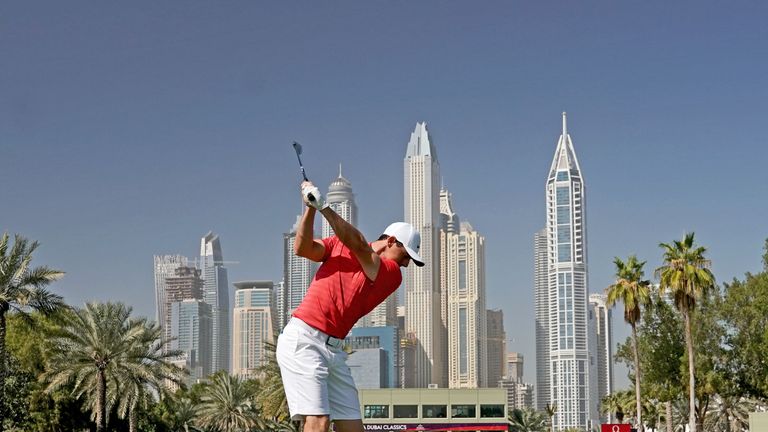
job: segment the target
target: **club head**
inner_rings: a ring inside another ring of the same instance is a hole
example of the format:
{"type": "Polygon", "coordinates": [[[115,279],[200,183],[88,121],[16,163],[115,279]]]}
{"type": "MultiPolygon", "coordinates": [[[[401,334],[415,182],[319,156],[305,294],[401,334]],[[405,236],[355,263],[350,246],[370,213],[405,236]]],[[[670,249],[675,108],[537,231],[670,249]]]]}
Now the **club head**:
{"type": "Polygon", "coordinates": [[[297,155],[301,155],[302,153],[302,147],[298,142],[294,141],[293,144],[293,146],[297,155]]]}

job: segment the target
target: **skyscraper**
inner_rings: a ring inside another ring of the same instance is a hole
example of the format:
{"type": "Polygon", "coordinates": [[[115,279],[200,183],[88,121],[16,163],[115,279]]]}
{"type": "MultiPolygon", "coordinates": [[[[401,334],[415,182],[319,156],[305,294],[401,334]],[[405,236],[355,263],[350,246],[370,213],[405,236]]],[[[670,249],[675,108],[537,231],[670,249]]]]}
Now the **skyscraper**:
{"type": "Polygon", "coordinates": [[[507,356],[506,351],[506,334],[504,330],[503,317],[503,310],[486,310],[487,324],[487,374],[488,376],[487,383],[489,387],[495,387],[505,374],[507,356]]]}
{"type": "Polygon", "coordinates": [[[171,330],[172,322],[171,305],[175,302],[180,302],[186,300],[202,300],[203,281],[201,278],[201,271],[194,267],[181,266],[174,269],[174,275],[165,277],[165,301],[164,310],[166,310],[166,315],[163,322],[164,332],[164,336],[168,339],[172,337],[171,330]]]}
{"type": "Polygon", "coordinates": [[[204,282],[203,300],[211,306],[212,328],[212,348],[213,352],[212,365],[212,372],[223,370],[229,371],[230,366],[230,323],[229,290],[227,276],[227,271],[225,267],[219,237],[210,232],[201,238],[201,247],[200,251],[202,278],[204,282]]]}
{"type": "Polygon", "coordinates": [[[156,322],[165,328],[166,318],[168,314],[165,292],[165,278],[171,276],[175,276],[175,269],[181,266],[188,266],[188,259],[180,255],[154,255],[154,280],[156,304],[156,322]]]}
{"type": "Polygon", "coordinates": [[[446,237],[446,256],[442,257],[442,265],[447,274],[446,281],[448,320],[448,388],[472,388],[487,387],[487,364],[485,278],[484,238],[475,231],[468,222],[461,222],[459,233],[449,233],[446,237]]]}
{"type": "MultiPolygon", "coordinates": [[[[596,404],[592,403],[590,395],[590,356],[588,338],[586,213],[585,208],[585,188],[581,172],[571,139],[567,132],[566,114],[563,113],[562,134],[559,139],[546,184],[546,196],[547,276],[546,293],[536,293],[537,333],[537,362],[542,360],[547,362],[537,364],[537,374],[549,372],[545,384],[549,390],[548,401],[538,401],[556,403],[558,408],[553,420],[553,427],[559,430],[571,427],[591,430],[593,421],[597,420],[596,404]],[[539,309],[543,300],[549,305],[546,311],[539,309]],[[546,357],[538,350],[545,346],[548,352],[546,357]],[[539,324],[546,326],[539,331],[539,324]]],[[[543,284],[537,284],[536,289],[544,288],[543,284]]]]}
{"type": "Polygon", "coordinates": [[[191,384],[211,374],[212,348],[211,342],[212,331],[211,306],[199,299],[185,299],[170,303],[170,323],[171,349],[181,351],[181,354],[177,360],[183,360],[190,373],[188,383],[191,384]]]}
{"type": "Polygon", "coordinates": [[[510,408],[533,408],[533,395],[534,385],[523,382],[523,370],[524,360],[523,356],[516,352],[509,352],[506,357],[506,376],[498,382],[499,387],[507,389],[508,397],[508,401],[510,408]]]}
{"type": "Polygon", "coordinates": [[[413,225],[421,233],[421,246],[420,253],[426,264],[422,267],[410,266],[406,269],[404,282],[406,293],[405,303],[406,307],[405,336],[415,339],[413,380],[415,387],[427,387],[430,383],[445,387],[443,369],[446,365],[441,361],[442,353],[445,348],[444,333],[441,317],[441,300],[439,274],[439,250],[438,229],[440,220],[439,211],[439,167],[437,155],[425,123],[417,123],[408,143],[404,163],[404,221],[413,225]]]}
{"type": "Polygon", "coordinates": [[[442,382],[449,383],[449,371],[450,363],[449,359],[448,318],[448,292],[449,278],[448,261],[450,241],[448,241],[449,237],[456,235],[460,232],[460,219],[453,207],[452,194],[442,186],[439,194],[440,216],[439,234],[440,256],[441,260],[440,267],[440,298],[441,332],[440,336],[445,342],[444,348],[441,354],[440,361],[444,366],[442,382]]]}
{"type": "Polygon", "coordinates": [[[509,352],[506,357],[507,367],[507,378],[515,382],[523,382],[524,360],[524,356],[516,352],[509,352]]]}
{"type": "Polygon", "coordinates": [[[549,312],[550,308],[548,284],[548,262],[549,258],[547,246],[547,231],[545,227],[534,234],[534,285],[535,319],[536,363],[536,408],[541,411],[545,410],[546,405],[551,402],[550,394],[549,375],[550,368],[549,345],[550,340],[549,329],[549,312]]]}
{"type": "Polygon", "coordinates": [[[298,216],[296,222],[288,233],[283,234],[284,259],[283,276],[284,287],[283,285],[284,310],[278,312],[278,316],[284,320],[278,324],[282,330],[293,311],[297,308],[303,299],[306,293],[313,276],[316,269],[315,263],[306,258],[300,257],[295,254],[294,249],[296,234],[302,216],[298,216]]]}
{"type": "Polygon", "coordinates": [[[613,370],[612,361],[613,357],[612,342],[611,308],[607,307],[606,302],[606,296],[602,294],[593,293],[589,295],[589,303],[590,309],[589,314],[590,336],[590,342],[594,342],[594,353],[596,358],[593,363],[596,367],[596,392],[594,392],[592,403],[598,405],[603,398],[613,392],[613,370]]]}
{"type": "Polygon", "coordinates": [[[265,343],[275,343],[275,318],[271,302],[274,285],[272,281],[246,281],[233,283],[235,287],[235,301],[233,313],[233,344],[232,348],[233,358],[232,373],[244,379],[258,377],[258,368],[268,361],[264,346],[265,343]]]}
{"type": "Polygon", "coordinates": [[[287,313],[287,291],[285,287],[285,281],[281,280],[279,283],[275,284],[272,297],[273,297],[273,305],[275,317],[275,323],[277,331],[281,332],[288,320],[287,313]]]}
{"type": "MultiPolygon", "coordinates": [[[[342,176],[341,165],[339,167],[339,175],[329,186],[326,201],[329,205],[341,218],[357,227],[357,208],[351,183],[347,179],[342,176]]],[[[329,237],[334,235],[333,230],[328,222],[325,218],[321,218],[322,222],[322,238],[329,237]]]]}

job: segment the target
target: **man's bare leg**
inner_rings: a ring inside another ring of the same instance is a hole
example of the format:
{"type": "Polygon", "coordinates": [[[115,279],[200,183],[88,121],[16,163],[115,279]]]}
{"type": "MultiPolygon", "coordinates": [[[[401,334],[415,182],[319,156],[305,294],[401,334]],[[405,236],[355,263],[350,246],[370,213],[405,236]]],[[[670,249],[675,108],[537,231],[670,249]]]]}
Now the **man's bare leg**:
{"type": "Polygon", "coordinates": [[[325,415],[305,415],[303,422],[303,432],[329,432],[330,423],[329,416],[325,415]]]}
{"type": "Polygon", "coordinates": [[[359,419],[355,420],[335,420],[334,423],[335,428],[335,432],[363,432],[364,431],[362,420],[359,419]]]}

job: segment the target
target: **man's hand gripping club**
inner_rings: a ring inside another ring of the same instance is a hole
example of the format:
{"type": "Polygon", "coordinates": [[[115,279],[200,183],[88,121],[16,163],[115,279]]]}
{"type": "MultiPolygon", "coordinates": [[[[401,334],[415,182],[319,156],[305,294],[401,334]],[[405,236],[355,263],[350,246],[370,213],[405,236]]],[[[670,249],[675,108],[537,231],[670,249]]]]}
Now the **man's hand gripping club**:
{"type": "Polygon", "coordinates": [[[301,186],[302,186],[302,195],[304,203],[308,206],[316,209],[319,211],[329,207],[329,204],[327,203],[317,187],[313,185],[310,181],[304,181],[301,186]]]}

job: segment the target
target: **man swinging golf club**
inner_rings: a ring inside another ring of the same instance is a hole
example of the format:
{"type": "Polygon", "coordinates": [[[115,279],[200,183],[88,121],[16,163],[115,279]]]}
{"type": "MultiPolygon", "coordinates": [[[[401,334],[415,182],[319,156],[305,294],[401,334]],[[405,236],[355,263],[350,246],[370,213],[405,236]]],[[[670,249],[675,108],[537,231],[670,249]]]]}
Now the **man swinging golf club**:
{"type": "Polygon", "coordinates": [[[363,431],[358,394],[346,362],[347,353],[341,349],[343,340],[356,322],[382,302],[398,288],[402,279],[400,267],[407,267],[412,260],[417,266],[425,265],[419,255],[420,235],[412,225],[402,222],[392,223],[376,241],[369,243],[355,227],[343,219],[328,206],[317,187],[305,180],[301,186],[302,197],[307,207],[300,221],[295,240],[295,254],[317,262],[322,262],[301,303],[279,337],[276,352],[292,420],[302,421],[304,432],[327,432],[333,420],[336,432],[354,432],[363,431]],[[318,210],[335,232],[335,236],[320,240],[313,237],[314,216],[318,210]]]}

